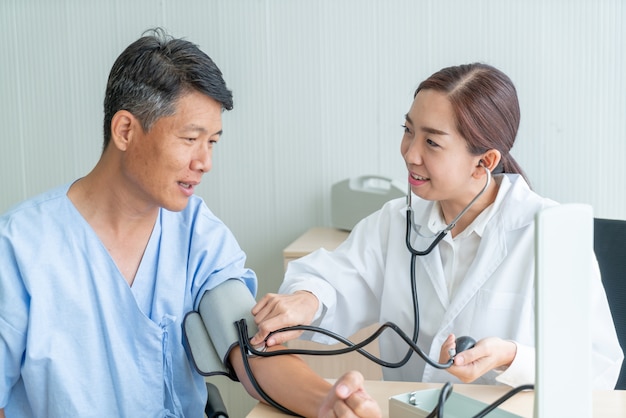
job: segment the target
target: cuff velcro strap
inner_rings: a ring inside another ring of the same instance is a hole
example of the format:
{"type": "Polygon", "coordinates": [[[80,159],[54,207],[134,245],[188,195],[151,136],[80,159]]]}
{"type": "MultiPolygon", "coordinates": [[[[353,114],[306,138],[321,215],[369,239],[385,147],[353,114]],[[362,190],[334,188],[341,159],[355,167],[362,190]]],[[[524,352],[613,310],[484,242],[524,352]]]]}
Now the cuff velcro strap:
{"type": "Polygon", "coordinates": [[[248,335],[253,336],[257,330],[251,310],[256,302],[250,291],[243,282],[237,279],[230,279],[210,290],[206,291],[202,297],[197,311],[189,312],[185,317],[183,325],[187,348],[196,370],[202,375],[207,376],[219,374],[229,376],[232,380],[237,380],[235,373],[229,366],[228,355],[230,351],[239,341],[236,322],[245,318],[249,328],[248,335]]]}

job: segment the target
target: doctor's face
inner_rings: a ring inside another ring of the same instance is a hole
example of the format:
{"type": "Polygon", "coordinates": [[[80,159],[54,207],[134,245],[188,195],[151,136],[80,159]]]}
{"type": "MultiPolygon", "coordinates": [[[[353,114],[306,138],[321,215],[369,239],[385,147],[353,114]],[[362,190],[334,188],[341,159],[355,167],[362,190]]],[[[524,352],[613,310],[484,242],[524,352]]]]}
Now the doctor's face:
{"type": "Polygon", "coordinates": [[[474,196],[474,186],[472,182],[472,175],[480,158],[469,153],[466,141],[458,132],[452,105],[444,93],[428,89],[419,91],[406,117],[405,129],[401,144],[401,152],[408,170],[408,180],[414,193],[425,200],[449,201],[453,203],[463,204],[474,196]]]}

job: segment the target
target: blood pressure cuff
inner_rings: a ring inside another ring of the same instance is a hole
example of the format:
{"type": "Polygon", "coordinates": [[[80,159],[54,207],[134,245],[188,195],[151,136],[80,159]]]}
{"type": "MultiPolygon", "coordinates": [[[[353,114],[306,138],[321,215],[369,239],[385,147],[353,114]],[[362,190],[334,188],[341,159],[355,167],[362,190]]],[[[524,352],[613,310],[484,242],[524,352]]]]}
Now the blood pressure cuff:
{"type": "Polygon", "coordinates": [[[235,323],[245,318],[248,326],[248,335],[253,336],[258,330],[254,321],[251,311],[256,302],[250,291],[243,282],[237,279],[230,279],[212,289],[205,292],[201,299],[197,310],[187,313],[183,322],[183,328],[185,339],[185,346],[194,366],[199,373],[204,376],[219,375],[225,375],[234,380],[238,380],[228,361],[228,354],[239,342],[238,331],[235,323]]]}

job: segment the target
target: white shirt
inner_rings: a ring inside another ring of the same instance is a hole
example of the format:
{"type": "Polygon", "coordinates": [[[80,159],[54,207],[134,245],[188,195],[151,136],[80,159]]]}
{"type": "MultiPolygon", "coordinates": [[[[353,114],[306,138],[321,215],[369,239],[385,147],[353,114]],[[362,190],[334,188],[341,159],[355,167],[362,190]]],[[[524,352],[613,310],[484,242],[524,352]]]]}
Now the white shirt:
{"type": "MultiPolygon", "coordinates": [[[[499,207],[501,199],[495,202],[482,211],[471,224],[455,237],[448,233],[438,245],[440,250],[442,263],[450,297],[452,297],[463,277],[464,277],[476,255],[485,226],[489,221],[493,213],[495,208],[499,207]]],[[[435,202],[432,207],[428,225],[431,230],[440,231],[447,227],[441,209],[439,202],[435,202]]],[[[508,182],[504,187],[508,188],[508,182]]]]}

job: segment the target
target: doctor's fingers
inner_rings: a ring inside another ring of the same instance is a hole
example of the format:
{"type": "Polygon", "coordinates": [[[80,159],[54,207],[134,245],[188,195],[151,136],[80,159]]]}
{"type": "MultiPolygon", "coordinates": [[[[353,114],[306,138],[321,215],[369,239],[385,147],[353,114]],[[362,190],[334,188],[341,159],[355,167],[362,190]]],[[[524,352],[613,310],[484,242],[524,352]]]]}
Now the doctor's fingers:
{"type": "MultiPolygon", "coordinates": [[[[253,310],[255,313],[255,322],[260,330],[253,339],[253,344],[258,344],[260,339],[266,338],[270,332],[283,328],[296,325],[309,325],[315,315],[318,303],[317,298],[309,292],[297,292],[290,295],[282,295],[270,294],[263,298],[259,303],[259,309],[253,310]]],[[[282,343],[300,336],[303,331],[290,331],[271,336],[267,341],[267,345],[271,346],[282,343]]]]}
{"type": "Polygon", "coordinates": [[[516,356],[517,346],[513,341],[503,339],[496,337],[489,337],[478,341],[474,348],[465,351],[459,354],[455,358],[455,364],[460,365],[467,364],[479,361],[489,364],[493,368],[510,365],[516,356]]]}
{"type": "Polygon", "coordinates": [[[439,361],[441,363],[445,363],[449,361],[450,357],[450,350],[455,348],[455,338],[454,334],[450,334],[447,338],[442,345],[440,352],[440,356],[439,361]]]}
{"type": "Polygon", "coordinates": [[[475,355],[474,350],[478,351],[475,347],[462,352],[463,353],[457,355],[456,354],[453,365],[446,370],[451,374],[455,376],[464,383],[470,383],[472,382],[490,370],[488,357],[480,357],[475,355]]]}
{"type": "MultiPolygon", "coordinates": [[[[288,314],[288,312],[281,301],[285,296],[283,295],[268,294],[255,305],[251,311],[254,316],[254,320],[257,325],[260,325],[271,319],[288,314]]],[[[269,329],[268,332],[272,330],[274,329],[269,329]]]]}
{"type": "Polygon", "coordinates": [[[271,307],[274,303],[274,300],[280,296],[280,295],[272,293],[268,293],[255,304],[251,310],[251,313],[256,316],[266,309],[271,309],[271,307]]]}
{"type": "Polygon", "coordinates": [[[310,324],[314,317],[317,310],[318,302],[316,297],[308,292],[298,292],[288,295],[274,295],[263,302],[263,306],[258,309],[255,315],[255,322],[258,324],[271,319],[278,318],[283,322],[276,324],[282,326],[297,325],[302,324],[306,325],[310,324]]]}
{"type": "Polygon", "coordinates": [[[280,329],[299,324],[298,322],[294,322],[286,315],[279,315],[270,317],[262,321],[257,324],[258,331],[251,340],[252,345],[259,345],[265,341],[265,344],[269,347],[279,344],[282,344],[290,340],[298,338],[302,333],[303,331],[296,330],[292,331],[284,331],[270,335],[270,333],[280,329]]]}
{"type": "Polygon", "coordinates": [[[463,383],[471,383],[477,379],[481,376],[489,371],[489,369],[484,369],[476,362],[463,366],[453,366],[447,369],[448,372],[456,377],[463,383]]]}
{"type": "Polygon", "coordinates": [[[462,352],[455,357],[454,364],[448,371],[457,377],[464,383],[470,383],[496,367],[500,366],[497,353],[491,350],[491,344],[486,344],[480,345],[478,344],[473,348],[462,352]]]}
{"type": "Polygon", "coordinates": [[[318,304],[317,298],[309,292],[299,291],[292,294],[268,294],[261,299],[252,309],[251,313],[255,316],[257,324],[268,318],[283,315],[292,315],[298,319],[302,316],[306,319],[310,317],[309,324],[315,314],[318,304]]]}

